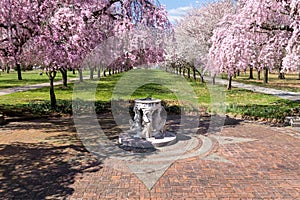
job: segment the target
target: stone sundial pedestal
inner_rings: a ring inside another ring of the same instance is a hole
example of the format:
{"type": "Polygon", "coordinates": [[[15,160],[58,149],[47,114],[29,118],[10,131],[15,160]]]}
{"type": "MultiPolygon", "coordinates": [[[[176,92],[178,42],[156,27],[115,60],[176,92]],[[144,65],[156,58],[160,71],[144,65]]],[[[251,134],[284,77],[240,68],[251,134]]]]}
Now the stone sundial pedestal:
{"type": "Polygon", "coordinates": [[[119,142],[122,147],[136,148],[141,149],[148,149],[170,145],[176,143],[176,135],[173,133],[164,130],[165,125],[167,117],[167,113],[161,104],[161,100],[149,98],[139,99],[135,100],[134,109],[133,107],[134,114],[134,118],[129,122],[131,127],[129,131],[120,135],[119,138],[119,142]]]}

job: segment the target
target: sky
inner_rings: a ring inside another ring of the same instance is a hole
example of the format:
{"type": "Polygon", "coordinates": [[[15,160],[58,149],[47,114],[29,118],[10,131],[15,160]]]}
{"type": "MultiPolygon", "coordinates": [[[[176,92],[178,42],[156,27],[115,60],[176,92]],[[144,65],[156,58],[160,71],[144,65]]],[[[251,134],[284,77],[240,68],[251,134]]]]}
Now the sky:
{"type": "Polygon", "coordinates": [[[173,23],[174,23],[176,19],[180,19],[180,16],[184,15],[185,11],[194,6],[196,6],[204,2],[210,1],[208,0],[159,0],[159,2],[163,5],[165,5],[168,12],[169,20],[173,23]]]}

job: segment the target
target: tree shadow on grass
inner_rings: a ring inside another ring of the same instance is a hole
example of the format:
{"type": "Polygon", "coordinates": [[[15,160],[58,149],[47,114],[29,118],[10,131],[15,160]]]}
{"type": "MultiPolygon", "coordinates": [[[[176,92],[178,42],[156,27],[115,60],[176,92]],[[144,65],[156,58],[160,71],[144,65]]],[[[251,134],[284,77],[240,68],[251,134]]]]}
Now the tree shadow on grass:
{"type": "Polygon", "coordinates": [[[0,195],[1,199],[44,199],[48,198],[55,199],[63,199],[72,194],[75,190],[70,186],[75,180],[75,176],[80,173],[97,171],[101,168],[98,160],[84,149],[82,146],[73,145],[61,146],[55,146],[45,143],[32,144],[22,143],[14,143],[9,145],[0,145],[0,195]]]}

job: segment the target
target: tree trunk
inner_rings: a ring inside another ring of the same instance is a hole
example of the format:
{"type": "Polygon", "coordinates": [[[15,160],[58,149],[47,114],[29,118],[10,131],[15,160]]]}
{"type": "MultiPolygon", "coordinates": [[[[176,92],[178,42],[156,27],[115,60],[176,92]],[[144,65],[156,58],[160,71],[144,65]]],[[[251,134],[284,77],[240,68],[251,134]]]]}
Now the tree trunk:
{"type": "Polygon", "coordinates": [[[195,68],[194,67],[195,72],[199,74],[201,83],[205,83],[204,77],[200,71],[195,68]]]}
{"type": "Polygon", "coordinates": [[[182,69],[183,68],[179,67],[179,75],[183,74],[182,73],[182,69]]]}
{"type": "Polygon", "coordinates": [[[196,71],[194,67],[193,70],[193,79],[196,80],[196,71]]]}
{"type": "Polygon", "coordinates": [[[90,80],[94,80],[94,69],[90,69],[90,80]]]}
{"type": "Polygon", "coordinates": [[[205,83],[204,76],[203,77],[201,73],[200,75],[201,83],[205,83]]]}
{"type": "Polygon", "coordinates": [[[254,79],[253,72],[253,67],[250,67],[250,70],[249,79],[254,79]]]}
{"type": "Polygon", "coordinates": [[[17,63],[16,65],[18,77],[18,80],[22,80],[21,66],[21,64],[17,63]]]}
{"type": "Polygon", "coordinates": [[[108,76],[106,74],[106,70],[104,70],[104,77],[108,76]]]}
{"type": "Polygon", "coordinates": [[[284,72],[280,71],[283,69],[281,68],[279,68],[279,73],[278,78],[281,79],[285,79],[285,77],[284,72]]]}
{"type": "Polygon", "coordinates": [[[83,76],[82,69],[78,69],[79,78],[79,82],[83,82],[83,76]]]}
{"type": "Polygon", "coordinates": [[[63,86],[66,87],[67,87],[67,70],[65,69],[60,69],[60,71],[62,75],[63,86]]]}
{"type": "Polygon", "coordinates": [[[299,70],[298,79],[299,81],[300,79],[300,72],[299,70]]]}
{"type": "Polygon", "coordinates": [[[10,72],[10,67],[8,65],[6,69],[7,74],[11,73],[10,72]]]}
{"type": "Polygon", "coordinates": [[[237,70],[237,76],[240,76],[240,70],[237,70]]]}
{"type": "Polygon", "coordinates": [[[268,75],[269,71],[268,67],[265,67],[264,70],[264,84],[267,84],[268,82],[268,75]]]}
{"type": "Polygon", "coordinates": [[[100,79],[101,77],[101,71],[99,66],[97,73],[97,78],[100,79]]]}
{"type": "Polygon", "coordinates": [[[228,79],[228,82],[227,89],[230,90],[232,89],[232,76],[230,75],[228,79]]]}
{"type": "Polygon", "coordinates": [[[75,69],[73,69],[73,75],[77,74],[75,73],[75,69]]]}
{"type": "Polygon", "coordinates": [[[56,75],[56,72],[55,71],[47,73],[48,77],[49,77],[50,85],[50,97],[51,107],[52,109],[56,108],[56,98],[54,88],[54,79],[56,75]]]}
{"type": "Polygon", "coordinates": [[[212,79],[212,82],[214,86],[216,83],[216,75],[214,75],[212,79]]]}
{"type": "Polygon", "coordinates": [[[187,68],[188,77],[190,80],[191,75],[190,77],[190,67],[187,68]]]}
{"type": "Polygon", "coordinates": [[[111,69],[109,69],[109,76],[113,75],[111,73],[111,69]]]}
{"type": "Polygon", "coordinates": [[[258,70],[258,75],[257,79],[260,80],[261,80],[261,72],[262,71],[258,70]]]}

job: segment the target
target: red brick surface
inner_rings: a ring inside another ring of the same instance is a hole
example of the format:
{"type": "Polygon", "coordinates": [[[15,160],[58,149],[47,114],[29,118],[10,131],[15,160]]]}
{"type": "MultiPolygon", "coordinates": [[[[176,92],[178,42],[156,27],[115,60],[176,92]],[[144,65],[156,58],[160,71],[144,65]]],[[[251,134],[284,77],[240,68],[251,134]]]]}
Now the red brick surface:
{"type": "MultiPolygon", "coordinates": [[[[232,162],[231,163],[203,160],[196,157],[175,162],[165,173],[150,191],[142,183],[133,173],[127,173],[105,167],[100,171],[95,173],[83,174],[77,177],[73,186],[75,191],[69,199],[300,199],[300,140],[286,134],[287,128],[270,128],[258,125],[250,124],[244,124],[233,127],[225,127],[220,135],[225,136],[230,136],[257,139],[251,142],[220,145],[211,152],[223,157],[232,162]]],[[[300,134],[295,131],[294,134],[300,134]]]]}
{"type": "MultiPolygon", "coordinates": [[[[174,162],[153,187],[150,191],[135,174],[127,170],[117,170],[109,165],[97,164],[94,157],[88,152],[84,148],[76,138],[76,132],[71,128],[64,128],[59,124],[48,121],[44,123],[26,122],[26,129],[17,123],[8,125],[0,130],[0,199],[70,199],[74,200],[109,199],[214,199],[300,199],[300,142],[299,137],[300,133],[290,128],[274,128],[248,123],[242,123],[238,125],[225,127],[219,135],[224,136],[257,139],[250,142],[226,144],[217,144],[209,154],[217,155],[229,161],[227,163],[214,160],[208,160],[198,156],[174,162]]],[[[71,122],[67,120],[66,125],[71,122]]]]}

